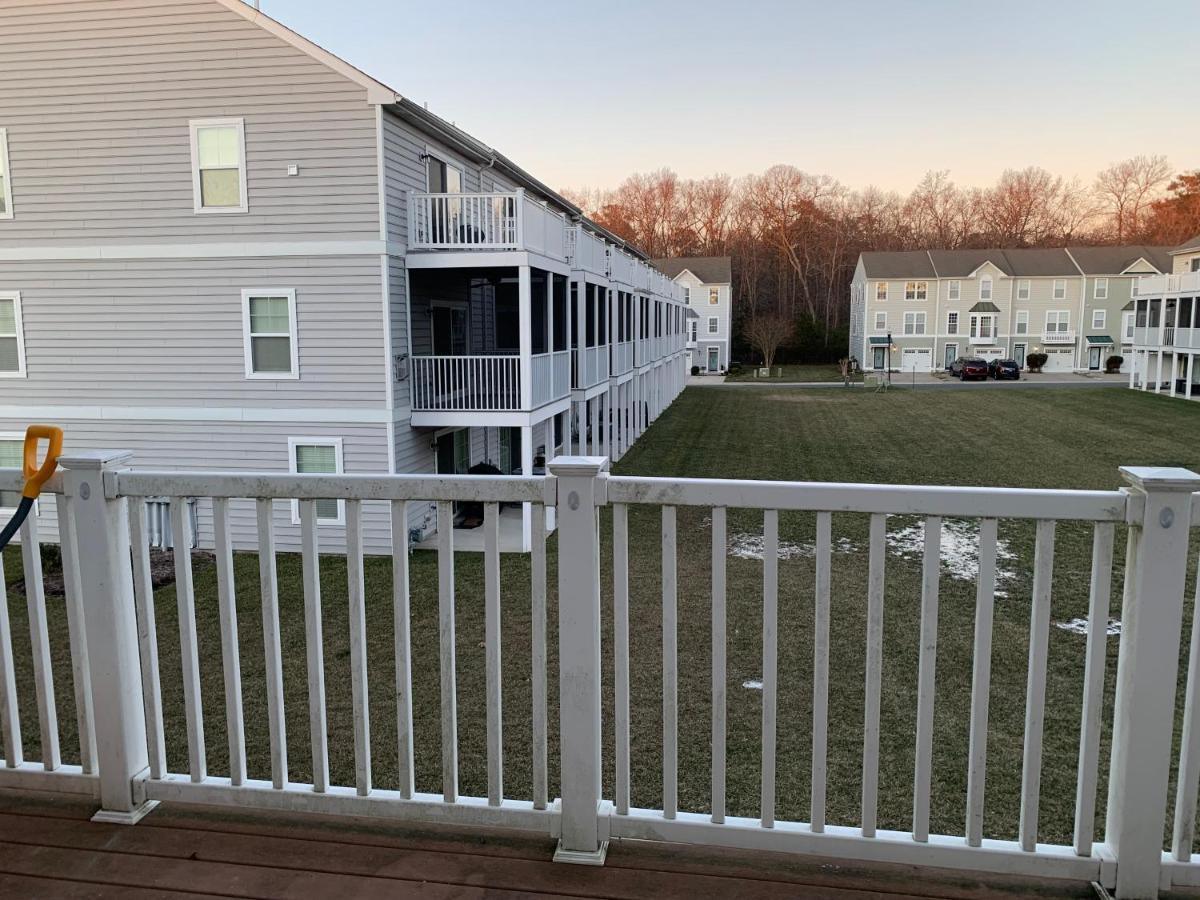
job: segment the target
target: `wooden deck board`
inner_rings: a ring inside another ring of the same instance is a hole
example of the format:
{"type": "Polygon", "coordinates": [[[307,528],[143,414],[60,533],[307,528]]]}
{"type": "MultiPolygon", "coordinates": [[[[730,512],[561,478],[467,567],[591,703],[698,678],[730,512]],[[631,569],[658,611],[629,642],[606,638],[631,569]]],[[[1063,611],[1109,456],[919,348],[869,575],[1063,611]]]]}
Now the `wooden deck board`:
{"type": "Polygon", "coordinates": [[[0,790],[0,900],[10,897],[120,897],[124,898],[206,896],[278,898],[284,900],[329,896],[462,898],[495,897],[664,898],[731,897],[762,898],[803,897],[815,900],[1010,900],[1014,898],[1095,896],[1086,884],[1040,879],[982,876],[902,866],[870,866],[778,853],[752,853],[639,842],[615,842],[602,869],[551,863],[554,840],[521,834],[457,830],[396,824],[384,820],[305,816],[163,804],[135,828],[91,823],[95,802],[0,790]]]}

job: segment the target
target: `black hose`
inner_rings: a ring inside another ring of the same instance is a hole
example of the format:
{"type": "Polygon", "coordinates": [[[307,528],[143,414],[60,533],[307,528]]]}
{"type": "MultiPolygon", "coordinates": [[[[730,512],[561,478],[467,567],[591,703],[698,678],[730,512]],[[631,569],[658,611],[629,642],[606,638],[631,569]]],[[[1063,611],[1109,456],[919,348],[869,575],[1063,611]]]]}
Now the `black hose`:
{"type": "Polygon", "coordinates": [[[0,533],[0,551],[4,550],[23,524],[33,506],[34,500],[23,496],[12,518],[0,533]]]}

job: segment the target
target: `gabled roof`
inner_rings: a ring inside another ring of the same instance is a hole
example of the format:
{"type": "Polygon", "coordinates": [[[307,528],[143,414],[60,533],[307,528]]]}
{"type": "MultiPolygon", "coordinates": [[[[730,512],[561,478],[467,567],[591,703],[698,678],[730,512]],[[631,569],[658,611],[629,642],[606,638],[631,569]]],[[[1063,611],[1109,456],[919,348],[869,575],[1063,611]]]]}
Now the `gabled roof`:
{"type": "Polygon", "coordinates": [[[997,313],[1001,312],[1000,308],[991,301],[980,301],[969,308],[968,312],[973,313],[997,313]]]}
{"type": "Polygon", "coordinates": [[[690,257],[655,259],[650,262],[670,278],[675,279],[682,271],[689,271],[705,284],[732,284],[731,265],[731,258],[727,256],[720,257],[690,257]]]}
{"type": "Polygon", "coordinates": [[[964,249],[917,251],[864,251],[860,257],[867,278],[942,278],[961,279],[975,276],[981,267],[989,263],[1006,275],[1013,277],[1077,277],[1082,274],[1103,275],[1167,272],[1172,267],[1167,248],[1158,246],[1127,245],[1115,247],[1082,247],[1060,248],[964,249]]]}
{"type": "Polygon", "coordinates": [[[1078,276],[1081,272],[1065,249],[1059,248],[1053,249],[1029,248],[1027,249],[1010,249],[1003,251],[1015,276],[1039,277],[1056,276],[1078,276]]]}
{"type": "Polygon", "coordinates": [[[989,249],[957,249],[953,250],[933,250],[928,253],[939,277],[964,278],[973,275],[980,267],[989,262],[1008,275],[1013,275],[1003,250],[989,249]]]}
{"type": "Polygon", "coordinates": [[[1118,275],[1136,273],[1150,274],[1168,272],[1171,266],[1166,247],[1134,245],[1121,246],[1081,247],[1072,246],[1067,249],[1081,270],[1088,275],[1118,275]]]}
{"type": "Polygon", "coordinates": [[[911,277],[934,278],[938,275],[933,266],[928,251],[867,251],[860,254],[866,276],[870,278],[906,278],[911,277]]]}
{"type": "Polygon", "coordinates": [[[1200,251],[1200,233],[1182,244],[1170,251],[1171,255],[1200,251]]]}

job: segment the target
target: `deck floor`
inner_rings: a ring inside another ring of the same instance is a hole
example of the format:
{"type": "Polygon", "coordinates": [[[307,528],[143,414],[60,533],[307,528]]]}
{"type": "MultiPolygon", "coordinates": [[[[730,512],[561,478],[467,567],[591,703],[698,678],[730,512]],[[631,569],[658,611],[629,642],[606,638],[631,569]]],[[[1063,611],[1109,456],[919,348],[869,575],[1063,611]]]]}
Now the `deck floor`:
{"type": "Polygon", "coordinates": [[[963,900],[1046,897],[1096,897],[1089,885],[1058,881],[963,874],[901,866],[846,865],[833,860],[777,854],[735,852],[639,842],[615,842],[602,869],[551,863],[554,841],[530,836],[399,826],[377,820],[286,815],[164,804],[135,827],[91,823],[95,802],[0,790],[0,898],[159,898],[212,896],[246,898],[402,897],[449,898],[568,897],[589,898],[818,898],[822,900],[884,900],[888,898],[963,900]]]}

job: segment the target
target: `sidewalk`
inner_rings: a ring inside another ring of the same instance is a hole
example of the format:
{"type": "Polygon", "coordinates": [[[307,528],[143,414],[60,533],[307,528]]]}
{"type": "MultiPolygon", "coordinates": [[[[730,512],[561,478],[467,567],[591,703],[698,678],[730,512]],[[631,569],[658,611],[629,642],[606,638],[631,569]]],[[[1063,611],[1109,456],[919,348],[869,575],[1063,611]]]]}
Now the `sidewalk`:
{"type": "MultiPolygon", "coordinates": [[[[983,385],[995,386],[1046,387],[1074,386],[1079,387],[1107,387],[1128,386],[1129,380],[1128,374],[1109,375],[1101,373],[1054,372],[1050,373],[1023,373],[1019,382],[989,380],[981,382],[962,382],[943,373],[908,373],[893,372],[891,384],[893,388],[918,387],[960,387],[967,388],[983,385]]],[[[751,388],[821,388],[844,387],[843,381],[799,382],[766,379],[728,382],[721,376],[690,376],[686,385],[703,387],[720,385],[751,388]]],[[[855,387],[863,387],[861,375],[851,383],[855,387]]]]}

